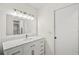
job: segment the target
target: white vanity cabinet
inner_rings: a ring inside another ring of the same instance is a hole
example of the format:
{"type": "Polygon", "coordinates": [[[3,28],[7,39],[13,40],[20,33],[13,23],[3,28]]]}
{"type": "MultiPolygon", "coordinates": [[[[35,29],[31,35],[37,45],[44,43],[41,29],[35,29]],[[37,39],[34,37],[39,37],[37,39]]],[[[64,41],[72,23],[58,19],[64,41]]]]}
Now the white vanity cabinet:
{"type": "Polygon", "coordinates": [[[38,55],[44,55],[45,51],[44,50],[44,41],[45,40],[41,39],[37,41],[36,41],[35,45],[36,43],[36,49],[35,54],[38,55]]]}
{"type": "Polygon", "coordinates": [[[27,43],[22,44],[18,46],[14,47],[4,50],[4,54],[7,55],[44,55],[44,39],[41,38],[41,39],[34,40],[27,43]]]}
{"type": "Polygon", "coordinates": [[[28,43],[24,44],[24,55],[44,55],[44,40],[42,39],[41,39],[28,43]]]}
{"type": "Polygon", "coordinates": [[[32,42],[24,44],[24,55],[34,55],[35,53],[35,43],[37,42],[32,42]]]}
{"type": "Polygon", "coordinates": [[[19,46],[8,49],[4,51],[4,54],[7,55],[23,55],[23,45],[21,46],[19,46]]]}

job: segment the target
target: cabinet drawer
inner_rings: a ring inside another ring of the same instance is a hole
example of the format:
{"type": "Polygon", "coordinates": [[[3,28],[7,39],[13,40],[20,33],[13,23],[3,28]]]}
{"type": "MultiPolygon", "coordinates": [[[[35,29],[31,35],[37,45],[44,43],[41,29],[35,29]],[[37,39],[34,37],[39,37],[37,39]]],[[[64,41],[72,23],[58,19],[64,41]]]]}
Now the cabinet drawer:
{"type": "Polygon", "coordinates": [[[38,40],[34,43],[36,44],[35,50],[35,53],[36,55],[40,55],[41,52],[44,52],[44,40],[42,39],[38,40]]]}
{"type": "Polygon", "coordinates": [[[37,45],[39,46],[36,46],[40,49],[44,49],[44,40],[39,40],[37,45]]]}
{"type": "Polygon", "coordinates": [[[40,47],[44,47],[44,44],[41,44],[40,47]]]}
{"type": "Polygon", "coordinates": [[[40,49],[40,52],[44,52],[44,49],[40,49]]]}
{"type": "Polygon", "coordinates": [[[18,46],[20,47],[15,47],[7,50],[3,53],[6,55],[23,55],[23,46],[18,46]]]}
{"type": "Polygon", "coordinates": [[[29,46],[32,48],[33,48],[37,45],[35,43],[31,43],[29,46]]]}
{"type": "Polygon", "coordinates": [[[24,44],[24,55],[37,55],[44,54],[44,40],[42,39],[35,41],[27,43],[28,44],[24,44]]]}
{"type": "Polygon", "coordinates": [[[35,42],[29,42],[31,43],[24,44],[24,55],[34,55],[36,50],[35,51],[36,46],[35,42]]]}

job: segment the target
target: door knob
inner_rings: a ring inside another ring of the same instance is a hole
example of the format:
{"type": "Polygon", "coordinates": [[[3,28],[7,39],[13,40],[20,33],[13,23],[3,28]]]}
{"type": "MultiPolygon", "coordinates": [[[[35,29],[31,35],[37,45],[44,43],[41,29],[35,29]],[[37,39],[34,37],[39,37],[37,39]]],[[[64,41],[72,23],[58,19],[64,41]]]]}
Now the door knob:
{"type": "Polygon", "coordinates": [[[57,39],[56,35],[54,38],[55,39],[57,39]]]}

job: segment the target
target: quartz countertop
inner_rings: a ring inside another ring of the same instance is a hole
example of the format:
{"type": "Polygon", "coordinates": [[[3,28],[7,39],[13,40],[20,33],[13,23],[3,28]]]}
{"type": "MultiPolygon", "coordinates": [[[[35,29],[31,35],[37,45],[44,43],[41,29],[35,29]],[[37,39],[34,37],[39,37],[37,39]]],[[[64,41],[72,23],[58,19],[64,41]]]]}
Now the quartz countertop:
{"type": "Polygon", "coordinates": [[[3,48],[4,50],[12,48],[23,44],[28,43],[33,41],[38,40],[44,37],[38,36],[32,36],[34,37],[23,38],[14,40],[8,41],[3,42],[3,48]]]}

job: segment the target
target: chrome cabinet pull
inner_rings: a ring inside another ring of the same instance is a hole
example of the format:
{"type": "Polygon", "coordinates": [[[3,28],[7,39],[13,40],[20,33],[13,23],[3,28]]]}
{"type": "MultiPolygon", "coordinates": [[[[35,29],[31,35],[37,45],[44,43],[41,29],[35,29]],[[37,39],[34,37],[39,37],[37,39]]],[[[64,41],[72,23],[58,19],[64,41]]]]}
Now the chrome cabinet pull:
{"type": "Polygon", "coordinates": [[[32,53],[33,56],[35,54],[33,49],[31,53],[32,53]]]}
{"type": "Polygon", "coordinates": [[[41,49],[40,52],[44,51],[44,49],[41,49]]]}
{"type": "Polygon", "coordinates": [[[39,42],[42,43],[43,43],[43,41],[39,42]]]}
{"type": "Polygon", "coordinates": [[[36,45],[34,44],[30,47],[34,47],[36,45]]]}
{"type": "Polygon", "coordinates": [[[44,47],[42,44],[41,47],[44,47]]]}

